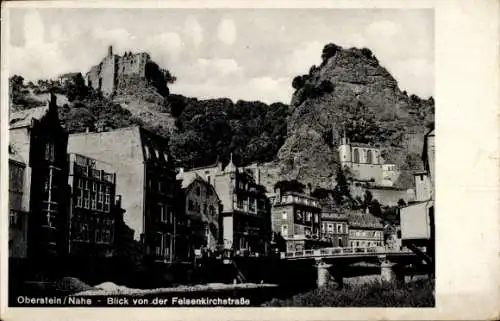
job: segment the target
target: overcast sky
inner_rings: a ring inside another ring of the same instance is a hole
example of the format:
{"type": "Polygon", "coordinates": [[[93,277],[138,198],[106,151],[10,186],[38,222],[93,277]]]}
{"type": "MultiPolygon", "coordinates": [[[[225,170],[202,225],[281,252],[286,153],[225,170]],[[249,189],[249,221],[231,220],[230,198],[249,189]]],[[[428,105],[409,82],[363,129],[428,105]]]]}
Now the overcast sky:
{"type": "Polygon", "coordinates": [[[321,50],[325,44],[332,42],[345,47],[370,47],[380,62],[398,81],[401,89],[426,98],[434,93],[434,22],[433,11],[428,9],[252,9],[40,9],[11,9],[11,21],[9,65],[11,74],[19,74],[30,80],[55,77],[59,74],[72,71],[86,72],[106,55],[108,45],[113,45],[115,53],[147,51],[160,66],[169,70],[179,79],[170,87],[172,92],[200,98],[228,97],[232,99],[261,100],[269,103],[279,101],[289,104],[293,90],[291,84],[293,77],[308,72],[311,65],[320,63],[321,50]]]}

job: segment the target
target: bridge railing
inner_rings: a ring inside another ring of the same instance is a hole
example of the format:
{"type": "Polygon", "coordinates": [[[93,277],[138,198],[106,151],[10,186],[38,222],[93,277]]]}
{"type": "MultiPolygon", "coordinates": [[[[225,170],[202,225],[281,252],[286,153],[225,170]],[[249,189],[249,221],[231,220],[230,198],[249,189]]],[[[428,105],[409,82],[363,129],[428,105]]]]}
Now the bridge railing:
{"type": "Polygon", "coordinates": [[[280,253],[281,258],[285,259],[288,258],[318,257],[333,256],[356,255],[370,254],[397,253],[411,253],[412,251],[407,248],[392,248],[380,246],[376,247],[335,247],[331,248],[311,249],[299,251],[289,252],[284,252],[280,253]]]}

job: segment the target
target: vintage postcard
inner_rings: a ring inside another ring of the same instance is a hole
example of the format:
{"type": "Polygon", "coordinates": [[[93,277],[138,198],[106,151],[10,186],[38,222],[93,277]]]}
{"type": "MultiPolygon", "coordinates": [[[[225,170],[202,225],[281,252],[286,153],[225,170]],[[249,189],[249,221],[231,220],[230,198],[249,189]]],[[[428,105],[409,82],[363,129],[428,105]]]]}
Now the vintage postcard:
{"type": "Polygon", "coordinates": [[[498,4],[492,0],[461,7],[460,1],[438,1],[240,2],[215,1],[197,2],[13,2],[2,4],[2,319],[189,319],[490,319],[498,317],[498,200],[498,127],[495,105],[498,86],[498,4]],[[492,92],[480,91],[483,79],[492,92]]]}

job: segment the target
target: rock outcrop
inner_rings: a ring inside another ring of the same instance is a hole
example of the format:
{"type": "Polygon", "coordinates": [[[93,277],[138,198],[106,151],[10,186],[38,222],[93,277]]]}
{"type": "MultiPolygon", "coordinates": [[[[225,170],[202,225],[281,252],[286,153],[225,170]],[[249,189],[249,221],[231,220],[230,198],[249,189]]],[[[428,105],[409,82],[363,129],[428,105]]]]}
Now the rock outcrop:
{"type": "MultiPolygon", "coordinates": [[[[385,159],[390,162],[394,162],[404,170],[416,169],[420,166],[418,156],[421,152],[426,124],[434,120],[434,99],[423,100],[413,95],[409,96],[398,88],[397,82],[379,62],[369,49],[346,49],[330,44],[323,51],[323,61],[321,65],[311,67],[309,74],[296,77],[292,83],[296,90],[291,100],[291,114],[288,119],[287,128],[288,137],[277,155],[281,168],[280,176],[285,179],[297,179],[305,183],[310,183],[314,186],[331,187],[338,164],[337,147],[341,133],[345,129],[352,140],[381,146],[386,150],[385,159]]],[[[409,185],[407,174],[402,176],[403,181],[400,185],[409,185]]]]}

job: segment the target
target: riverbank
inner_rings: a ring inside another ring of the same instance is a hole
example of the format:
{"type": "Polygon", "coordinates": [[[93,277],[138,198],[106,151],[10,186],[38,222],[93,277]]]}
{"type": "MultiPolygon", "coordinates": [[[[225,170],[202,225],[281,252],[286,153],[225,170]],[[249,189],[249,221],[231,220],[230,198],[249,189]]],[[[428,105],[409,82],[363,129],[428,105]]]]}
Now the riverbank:
{"type": "Polygon", "coordinates": [[[165,294],[184,293],[182,294],[197,292],[220,292],[244,290],[276,288],[278,285],[270,284],[257,284],[253,283],[233,284],[216,283],[195,285],[189,286],[185,285],[174,287],[151,289],[136,289],[118,285],[111,282],[106,282],[96,286],[91,289],[73,294],[73,296],[110,296],[115,295],[138,296],[142,296],[160,294],[165,294]]]}
{"type": "Polygon", "coordinates": [[[419,280],[398,286],[394,283],[379,282],[375,281],[363,284],[355,285],[345,284],[342,290],[337,289],[336,285],[330,284],[323,288],[317,289],[304,293],[299,294],[287,299],[272,299],[261,306],[272,307],[435,307],[434,288],[435,285],[434,280],[425,279],[427,280],[419,280]]]}

